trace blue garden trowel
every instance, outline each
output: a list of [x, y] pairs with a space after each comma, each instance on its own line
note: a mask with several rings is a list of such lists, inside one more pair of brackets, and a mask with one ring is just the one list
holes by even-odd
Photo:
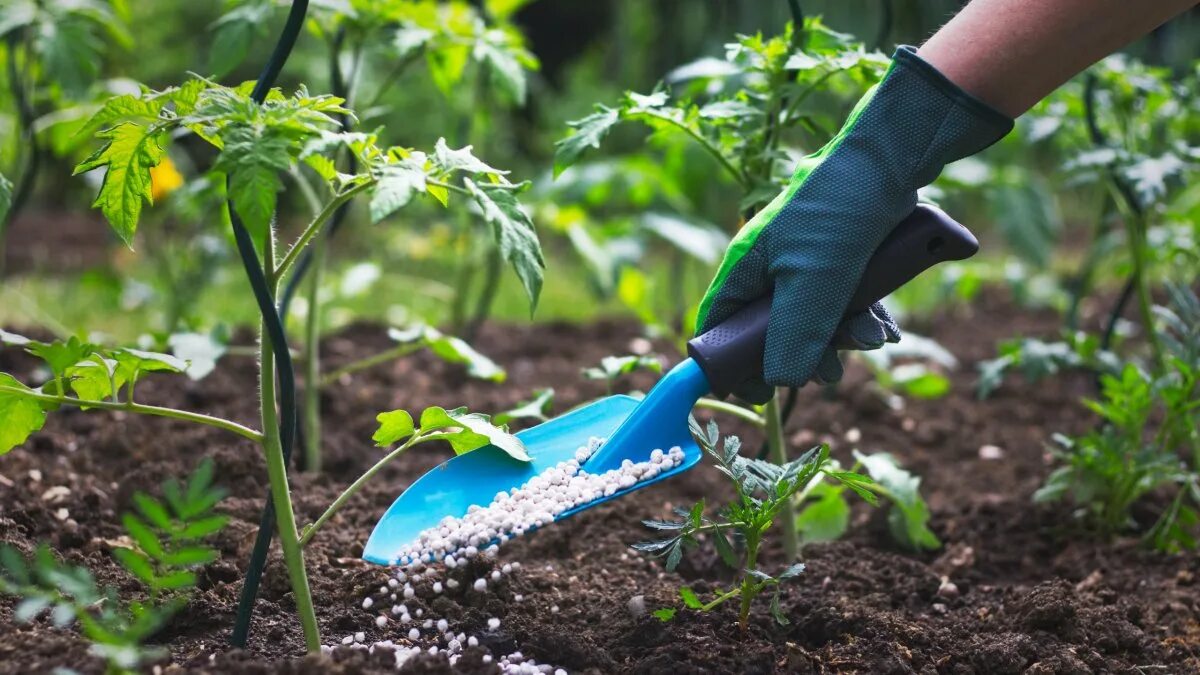
[[[533, 461], [520, 462], [492, 445], [450, 459], [417, 480], [389, 507], [366, 543], [363, 558], [378, 564], [394, 564], [399, 551], [446, 516], [463, 517], [472, 505], [488, 506], [498, 493], [516, 488], [553, 466], [573, 458], [577, 449], [586, 445], [592, 436], [609, 439], [582, 467], [585, 472], [600, 473], [619, 467], [623, 460], [645, 461], [653, 450], [680, 447], [684, 453], [683, 463], [653, 478], [562, 513], [560, 519], [686, 471], [700, 462], [702, 453], [689, 431], [688, 417], [698, 399], [710, 393], [722, 399], [746, 380], [760, 379], [770, 303], [769, 296], [751, 304], [721, 324], [688, 342], [689, 357], [671, 369], [642, 400], [623, 395], [605, 397], [540, 425], [517, 433]], [[881, 244], [869, 262], [846, 314], [858, 313], [936, 263], [969, 258], [979, 247], [973, 234], [936, 208], [920, 204]]]

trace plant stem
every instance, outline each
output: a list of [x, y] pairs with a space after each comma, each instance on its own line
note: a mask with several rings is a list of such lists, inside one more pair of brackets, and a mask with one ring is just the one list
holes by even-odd
[[288, 571], [307, 650], [312, 654], [320, 651], [321, 641], [302, 551], [299, 544], [282, 447], [279, 435], [279, 422], [276, 410], [274, 356], [270, 346], [270, 341], [264, 330], [261, 340], [260, 373], [261, 404], [260, 410], [264, 431], [263, 443], [272, 499], [276, 515], [276, 522], [285, 564]]
[[701, 398], [696, 402], [695, 407], [708, 409], [729, 414], [751, 423], [761, 428], [765, 428], [766, 424], [766, 420], [763, 416], [758, 414], [751, 410], [730, 402], [718, 400], [710, 398]]
[[288, 251], [273, 272], [274, 279], [282, 279], [299, 257], [303, 250], [338, 209], [342, 205], [359, 193], [374, 185], [374, 181], [364, 181], [334, 196], [316, 216]]
[[[786, 447], [784, 441], [778, 399], [777, 395], [771, 398], [764, 407], [763, 413], [765, 420], [766, 439], [768, 446], [769, 460], [777, 465], [782, 466], [787, 463]], [[779, 513], [783, 547], [786, 559], [789, 563], [797, 558], [799, 548], [798, 534], [796, 528], [796, 518], [795, 507], [791, 500], [787, 500], [782, 506]]]
[[748, 178], [715, 146], [702, 135], [678, 120], [671, 118], [670, 116], [647, 111], [646, 115], [669, 123], [687, 134], [709, 153], [730, 175], [742, 188], [749, 188]]
[[320, 397], [320, 329], [321, 309], [320, 288], [324, 270], [327, 245], [327, 237], [321, 237], [314, 243], [313, 256], [314, 263], [309, 282], [308, 307], [305, 330], [306, 357], [305, 362], [304, 412], [305, 470], [314, 473], [319, 473], [321, 469], [321, 420]]
[[23, 396], [46, 403], [77, 406], [83, 408], [92, 408], [170, 418], [197, 423], [226, 430], [253, 441], [261, 443], [264, 437], [262, 433], [231, 421], [202, 414], [170, 408], [145, 405], [130, 402], [116, 403], [109, 401], [86, 401], [74, 397], [45, 394], [27, 389], [8, 386], [0, 386], [0, 393]]
[[[748, 622], [752, 601], [756, 594], [754, 581], [752, 575], [744, 572], [740, 590], [741, 598], [741, 605], [739, 615], [739, 626], [744, 634], [748, 627]], [[747, 556], [746, 561], [746, 570], [756, 570], [758, 552], [760, 541], [760, 533], [755, 532], [752, 534], [748, 533], [746, 539]]]
[[1150, 346], [1153, 359], [1152, 373], [1159, 374], [1164, 371], [1166, 364], [1162, 347], [1155, 329], [1151, 298], [1147, 276], [1146, 248], [1147, 244], [1145, 237], [1147, 224], [1144, 216], [1139, 212], [1137, 216], [1125, 218], [1127, 232], [1130, 242], [1133, 267], [1132, 271], [1143, 328]]
[[421, 345], [407, 344], [402, 344], [395, 347], [369, 357], [355, 361], [320, 377], [319, 386], [323, 388], [334, 384], [344, 376], [368, 369], [380, 364], [405, 356], [421, 349]]
[[357, 479], [340, 494], [317, 520], [305, 527], [299, 540], [300, 546], [306, 546], [324, 524], [344, 506], [347, 501], [363, 487], [367, 481], [386, 465], [422, 439], [419, 435], [415, 434], [404, 443], [386, 455]]

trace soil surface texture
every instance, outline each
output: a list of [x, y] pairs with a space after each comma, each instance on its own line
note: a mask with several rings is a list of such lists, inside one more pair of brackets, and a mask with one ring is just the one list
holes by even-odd
[[[950, 349], [961, 360], [950, 395], [935, 401], [906, 400], [900, 411], [888, 406], [859, 365], [834, 389], [805, 388], [786, 428], [793, 454], [824, 440], [847, 465], [852, 450], [890, 451], [920, 476], [942, 550], [913, 555], [890, 541], [884, 511], [858, 504], [847, 539], [804, 548], [805, 573], [781, 594], [789, 625], [777, 625], [761, 601], [746, 635], [738, 630], [733, 606], [705, 614], [683, 609], [667, 624], [649, 614], [660, 607], [678, 606], [681, 583], [706, 596], [734, 578], [708, 544], [691, 553], [675, 574], [628, 548], [651, 535], [639, 522], [704, 498], [714, 507], [731, 492], [710, 464], [519, 539], [500, 549], [499, 561], [474, 560], [457, 588], [434, 596], [422, 582], [409, 606], [481, 640], [457, 665], [464, 672], [498, 672], [481, 658], [485, 648], [498, 657], [513, 652], [573, 673], [1090, 673], [1199, 673], [1200, 661], [1200, 556], [1150, 554], [1135, 539], [1099, 542], [1076, 529], [1068, 507], [1035, 505], [1030, 497], [1053, 465], [1046, 448], [1052, 432], [1079, 433], [1095, 422], [1078, 402], [1093, 391], [1088, 377], [1071, 374], [1032, 384], [1013, 376], [986, 402], [975, 399], [976, 362], [994, 356], [997, 341], [1016, 335], [1053, 336], [1059, 323], [1053, 314], [1020, 309], [990, 293], [973, 308], [909, 325]], [[228, 495], [220, 507], [233, 521], [215, 540], [222, 558], [205, 569], [193, 601], [155, 639], [170, 650], [165, 672], [258, 673], [389, 672], [394, 659], [383, 650], [336, 649], [332, 655], [306, 656], [279, 550], [272, 553], [248, 650], [226, 647], [242, 576], [267, 488], [264, 461], [253, 444], [221, 431], [170, 420], [62, 409], [25, 445], [0, 458], [0, 540], [28, 550], [45, 541], [68, 560], [91, 568], [99, 580], [134, 595], [139, 589], [111, 559], [122, 532], [118, 521], [137, 490], [154, 492], [164, 478], [189, 472], [202, 457], [213, 457]], [[378, 411], [464, 405], [481, 412], [505, 411], [540, 387], [554, 387], [556, 412], [605, 394], [603, 384], [583, 380], [579, 369], [643, 344], [632, 322], [603, 321], [590, 325], [486, 326], [475, 346], [508, 369], [506, 384], [470, 380], [462, 370], [421, 353], [342, 380], [324, 392], [326, 473], [291, 476], [300, 523], [311, 522], [344, 487], [382, 455], [370, 440]], [[308, 569], [326, 645], [363, 630], [367, 641], [406, 641], [407, 627], [374, 624], [380, 608], [363, 609], [362, 600], [386, 582], [389, 570], [360, 561], [362, 546], [378, 518], [407, 484], [449, 457], [449, 448], [431, 445], [407, 453], [375, 477], [307, 547]], [[139, 401], [217, 414], [257, 427], [253, 362], [230, 356], [200, 383], [164, 375], [139, 384]], [[47, 672], [61, 666], [87, 673], [104, 668], [73, 628], [55, 629], [47, 618], [17, 625], [13, 599], [0, 599], [0, 673]], [[390, 346], [382, 327], [357, 325], [326, 340], [323, 357], [329, 368]], [[0, 369], [28, 382], [36, 363], [15, 349], [0, 351]], [[469, 590], [470, 581], [511, 560], [523, 565], [481, 594]], [[451, 672], [444, 655], [409, 660], [406, 673]], [[744, 452], [755, 452], [762, 438], [752, 429], [721, 417], [722, 430], [744, 436]], [[776, 536], [763, 555], [767, 571], [784, 566]], [[639, 373], [619, 388], [647, 390], [655, 377]], [[665, 345], [654, 344], [668, 363], [680, 358]]]

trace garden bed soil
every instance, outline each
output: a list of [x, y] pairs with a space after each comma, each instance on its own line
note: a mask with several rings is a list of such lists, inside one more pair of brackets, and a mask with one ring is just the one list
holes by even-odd
[[[776, 626], [763, 603], [756, 607], [749, 634], [740, 634], [732, 607], [707, 614], [682, 609], [669, 624], [629, 608], [640, 595], [647, 611], [679, 604], [675, 589], [684, 582], [705, 595], [733, 578], [710, 548], [701, 547], [673, 574], [627, 547], [649, 535], [638, 523], [704, 497], [716, 505], [730, 491], [710, 465], [519, 539], [501, 550], [500, 559], [524, 565], [483, 594], [459, 590], [408, 603], [479, 639], [498, 656], [514, 651], [571, 672], [1158, 673], [1200, 672], [1200, 556], [1149, 554], [1132, 541], [1098, 542], [1075, 531], [1066, 506], [1035, 506], [1029, 498], [1051, 466], [1045, 445], [1052, 432], [1078, 433], [1094, 423], [1077, 402], [1092, 386], [1084, 376], [1062, 376], [1033, 385], [1013, 377], [987, 402], [974, 398], [975, 362], [994, 355], [996, 341], [1015, 335], [1054, 335], [1057, 319], [1049, 313], [1018, 309], [991, 293], [972, 309], [913, 326], [950, 348], [963, 362], [947, 398], [908, 402], [901, 412], [884, 406], [861, 368], [853, 367], [837, 389], [805, 388], [787, 430], [795, 453], [825, 439], [844, 461], [853, 449], [892, 452], [922, 477], [941, 551], [910, 555], [889, 542], [882, 512], [857, 506], [850, 537], [840, 542], [808, 546], [802, 555], [809, 568], [781, 597], [790, 625]], [[44, 540], [72, 562], [92, 567], [100, 581], [133, 593], [137, 588], [110, 559], [121, 534], [119, 516], [136, 490], [154, 490], [162, 479], [192, 470], [201, 457], [211, 456], [230, 495], [221, 506], [234, 520], [216, 539], [222, 558], [202, 572], [200, 592], [157, 639], [171, 651], [169, 672], [389, 672], [390, 655], [341, 648], [331, 656], [306, 656], [279, 552], [272, 553], [248, 650], [229, 651], [226, 641], [266, 487], [263, 459], [252, 444], [219, 431], [167, 420], [63, 410], [25, 445], [0, 459], [0, 539], [27, 550]], [[325, 474], [292, 478], [300, 522], [311, 521], [340, 490], [381, 455], [370, 440], [378, 410], [466, 405], [478, 411], [504, 411], [539, 387], [555, 387], [558, 412], [604, 393], [602, 384], [583, 381], [578, 370], [611, 353], [627, 353], [638, 334], [633, 323], [605, 321], [590, 325], [487, 326], [476, 345], [508, 369], [507, 384], [470, 381], [462, 371], [421, 354], [353, 377], [326, 391]], [[361, 600], [387, 580], [387, 570], [359, 561], [363, 543], [380, 515], [409, 482], [447, 458], [447, 448], [422, 446], [381, 472], [314, 541], [306, 553], [325, 643], [365, 630], [368, 642], [403, 638], [399, 626], [377, 627]], [[12, 599], [0, 601], [0, 673], [44, 672], [60, 666], [96, 673], [102, 666], [72, 629], [54, 629], [44, 618], [31, 625], [14, 624]], [[252, 362], [230, 358], [201, 383], [159, 376], [138, 387], [141, 400], [224, 415], [256, 427]], [[389, 345], [380, 328], [356, 325], [324, 343], [326, 365], [333, 366]], [[0, 354], [0, 369], [27, 378], [34, 363], [9, 349]], [[407, 672], [448, 672], [444, 656], [421, 656], [406, 665]], [[474, 648], [458, 665], [463, 672], [496, 672]], [[725, 420], [724, 430], [741, 433], [750, 452], [761, 440], [756, 433]], [[783, 566], [778, 548], [768, 548], [764, 568]], [[477, 559], [465, 579], [481, 576], [492, 563]], [[648, 389], [654, 377], [640, 373], [628, 385]], [[53, 485], [70, 488], [66, 497], [44, 496]], [[489, 617], [501, 618], [500, 630], [486, 631]], [[958, 590], [939, 594], [945, 576]]]

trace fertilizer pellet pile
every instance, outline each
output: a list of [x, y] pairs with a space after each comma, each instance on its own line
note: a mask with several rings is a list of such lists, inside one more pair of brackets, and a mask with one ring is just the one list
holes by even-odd
[[[484, 593], [521, 568], [518, 562], [504, 564], [485, 576], [472, 579], [465, 576], [471, 560], [477, 556], [494, 557], [501, 543], [549, 523], [566, 511], [655, 477], [681, 464], [685, 455], [679, 447], [653, 451], [648, 461], [636, 463], [626, 459], [619, 468], [602, 474], [591, 474], [579, 469], [605, 441], [592, 437], [586, 446], [578, 449], [574, 459], [561, 462], [517, 488], [499, 493], [488, 506], [471, 506], [464, 517], [445, 517], [437, 526], [422, 532], [410, 546], [397, 553], [394, 575], [374, 594], [362, 600], [362, 608], [372, 613], [376, 629], [393, 629], [397, 638], [368, 643], [364, 631], [345, 636], [340, 645], [360, 649], [390, 648], [394, 652], [397, 669], [418, 653], [445, 654], [452, 666], [457, 663], [466, 649], [481, 647], [479, 636], [452, 631], [450, 621], [423, 616], [424, 610], [418, 607], [411, 611], [404, 601], [418, 601], [417, 581], [429, 580], [428, 590], [436, 597], [444, 592]], [[566, 675], [566, 671], [525, 658], [519, 651], [496, 658], [489, 654], [481, 656], [486, 664], [494, 661], [503, 673], [514, 675]], [[490, 617], [480, 635], [495, 633], [502, 627], [500, 618]], [[441, 571], [447, 575], [444, 583], [436, 579]], [[523, 595], [513, 595], [514, 602], [521, 602]], [[461, 579], [449, 578], [458, 569]], [[333, 646], [324, 646], [323, 651], [331, 651]], [[445, 569], [435, 567], [440, 562]]]
[[472, 557], [484, 546], [500, 544], [550, 522], [563, 512], [651, 479], [683, 462], [684, 452], [677, 446], [666, 452], [657, 449], [652, 452], [649, 461], [635, 463], [626, 459], [619, 468], [598, 475], [579, 470], [581, 466], [603, 443], [603, 439], [592, 437], [587, 446], [577, 449], [575, 459], [562, 462], [531, 479], [521, 487], [499, 493], [487, 507], [472, 505], [464, 517], [447, 516], [435, 527], [423, 531], [409, 547], [397, 552], [395, 563], [405, 565], [420, 562], [444, 561], [450, 568], [456, 565], [459, 557]]

